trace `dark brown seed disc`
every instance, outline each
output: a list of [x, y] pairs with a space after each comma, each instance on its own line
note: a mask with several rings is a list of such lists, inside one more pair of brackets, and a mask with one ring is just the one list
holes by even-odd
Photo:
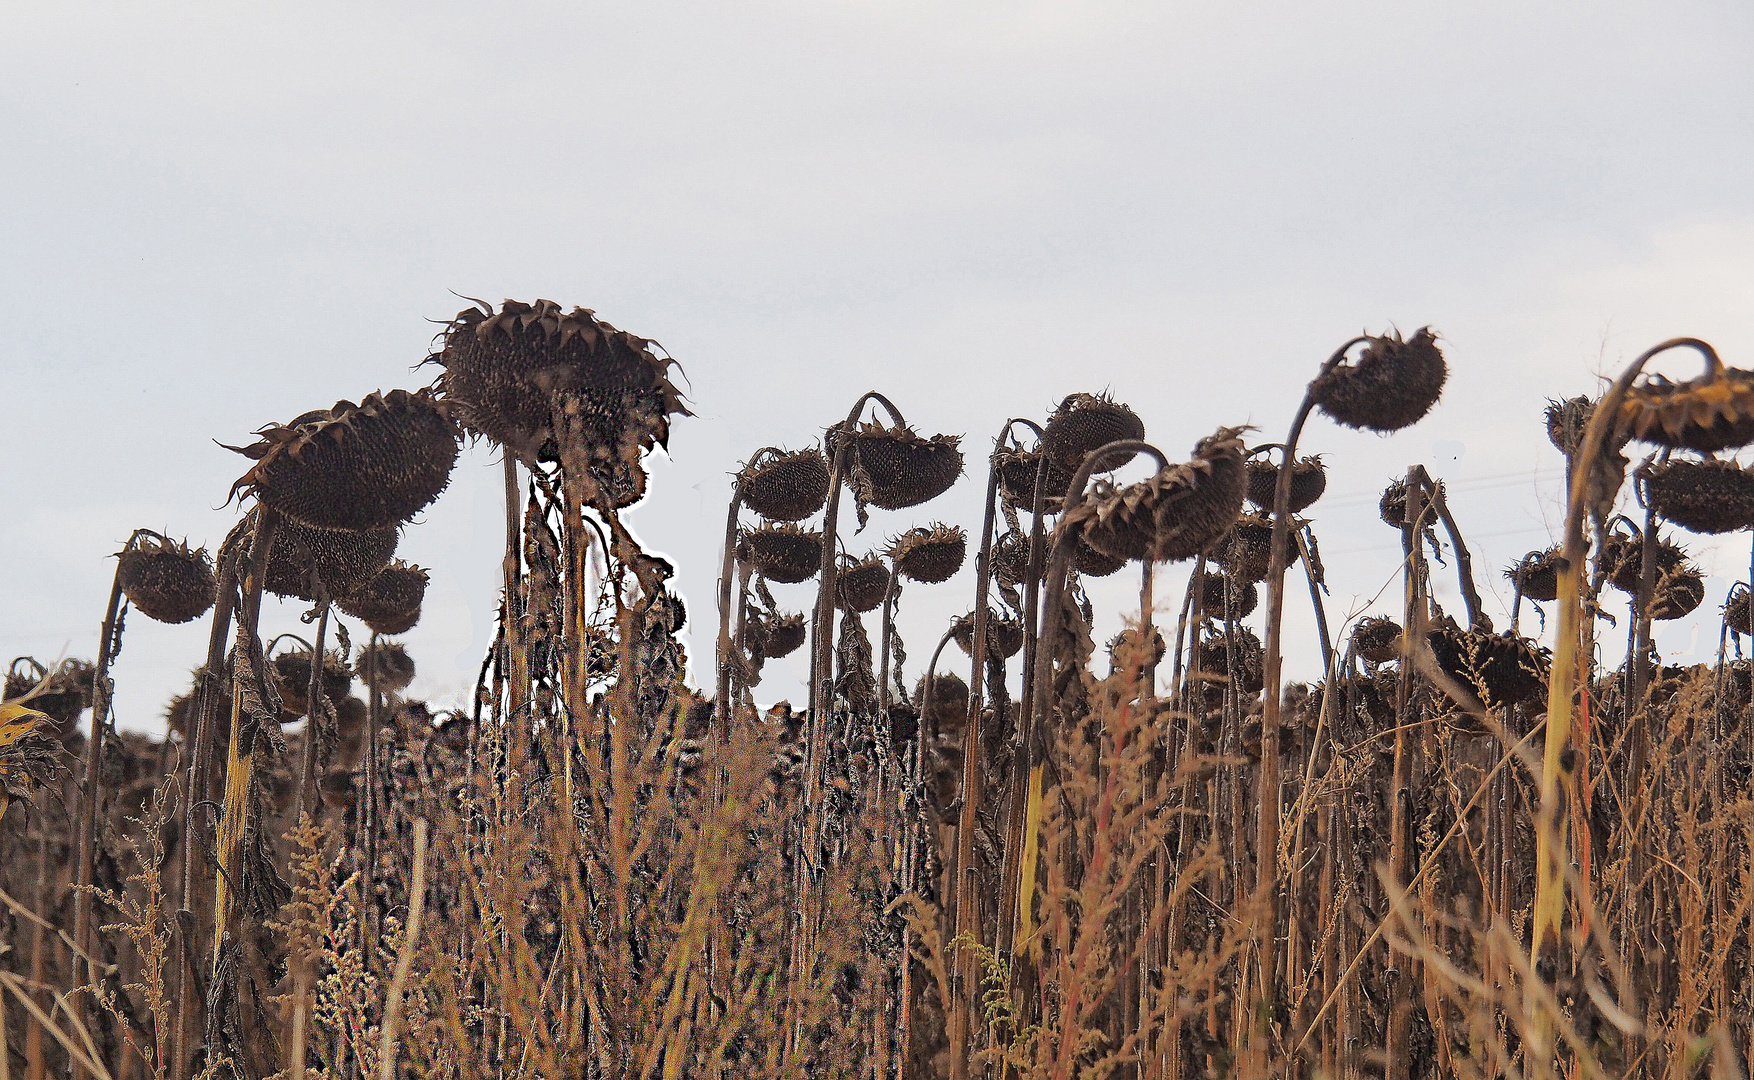
[[856, 562], [846, 560], [838, 571], [835, 579], [837, 598], [840, 606], [861, 613], [871, 611], [881, 605], [887, 593], [890, 578], [889, 571], [880, 558], [871, 556]]
[[[1069, 475], [1077, 471], [1089, 453], [1109, 443], [1124, 440], [1142, 440], [1146, 434], [1143, 422], [1129, 407], [1104, 395], [1074, 394], [1064, 399], [1044, 425], [1040, 448]], [[1092, 472], [1108, 472], [1125, 465], [1135, 454], [1129, 451], [1111, 455], [1093, 464]]]
[[[1214, 619], [1223, 619], [1225, 615], [1225, 592], [1226, 574], [1205, 572], [1201, 584], [1201, 606], [1203, 614]], [[1254, 582], [1237, 582], [1232, 587], [1230, 618], [1243, 619], [1254, 610], [1258, 603], [1258, 590]]]
[[1754, 372], [1737, 369], [1721, 369], [1678, 384], [1654, 374], [1628, 389], [1620, 408], [1620, 430], [1639, 440], [1656, 445], [1714, 453], [1754, 443]]
[[400, 537], [400, 526], [393, 525], [379, 529], [356, 531], [315, 529], [289, 519], [282, 521], [276, 531], [263, 589], [276, 595], [314, 601], [317, 595], [310, 578], [313, 568], [324, 592], [336, 601], [362, 588], [391, 563]]
[[924, 503], [948, 490], [961, 475], [963, 460], [957, 436], [939, 435], [924, 439], [908, 427], [891, 427], [867, 422], [850, 434], [849, 459], [845, 482], [861, 503], [888, 509], [901, 509]]
[[553, 411], [562, 397], [578, 400], [593, 412], [595, 433], [612, 445], [626, 438], [646, 446], [665, 443], [670, 415], [689, 415], [667, 373], [674, 362], [654, 355], [651, 341], [620, 330], [581, 307], [566, 311], [553, 301], [539, 300], [532, 304], [506, 300], [497, 314], [484, 302], [458, 313], [442, 334], [442, 347], [428, 359], [445, 368], [439, 384], [467, 426], [509, 449], [527, 463], [554, 457]]
[[1505, 571], [1505, 577], [1514, 583], [1524, 596], [1530, 599], [1545, 602], [1556, 600], [1558, 591], [1558, 571], [1562, 560], [1562, 548], [1555, 547], [1540, 551], [1529, 552], [1514, 566]]
[[397, 560], [374, 576], [367, 584], [349, 596], [336, 602], [341, 610], [362, 620], [375, 632], [382, 635], [401, 634], [412, 628], [418, 621], [429, 576], [424, 569]]
[[[1597, 402], [1585, 395], [1561, 400], [1548, 400], [1544, 415], [1550, 442], [1569, 458], [1574, 454], [1581, 443]], [[1616, 452], [1629, 441], [1630, 435], [1622, 430], [1609, 430], [1603, 446]]]
[[822, 509], [828, 495], [830, 479], [828, 463], [818, 449], [812, 448], [790, 453], [774, 451], [751, 460], [739, 474], [744, 504], [760, 516], [773, 521], [796, 521], [809, 517]]
[[156, 621], [172, 624], [186, 623], [205, 613], [214, 603], [217, 585], [211, 561], [204, 548], [191, 550], [184, 544], [161, 538], [147, 537], [120, 555], [118, 581], [132, 606]]
[[1548, 651], [1519, 636], [1508, 634], [1501, 636], [1444, 626], [1427, 634], [1436, 661], [1453, 679], [1480, 696], [1488, 706], [1513, 706], [1537, 701], [1545, 696], [1549, 664]]
[[1265, 580], [1269, 571], [1272, 531], [1271, 519], [1262, 514], [1243, 514], [1237, 519], [1230, 539], [1219, 545], [1214, 554], [1216, 559], [1228, 574], [1238, 581], [1257, 582]]
[[354, 672], [362, 682], [367, 681], [368, 673], [373, 670], [370, 665], [375, 662], [376, 681], [379, 689], [388, 692], [400, 692], [412, 682], [416, 672], [415, 664], [401, 643], [389, 641], [379, 641], [375, 646], [369, 645], [360, 654], [354, 664]]
[[[290, 722], [308, 713], [308, 692], [311, 675], [311, 655], [308, 649], [297, 648], [271, 657], [270, 669], [283, 706], [282, 722]], [[352, 670], [341, 664], [335, 652], [325, 650], [323, 655], [322, 692], [334, 704], [348, 696], [353, 678]]]
[[[1326, 483], [1325, 469], [1319, 456], [1299, 458], [1292, 471], [1289, 511], [1293, 513], [1300, 512], [1316, 502], [1325, 491]], [[1270, 461], [1258, 457], [1247, 460], [1247, 499], [1266, 513], [1272, 511], [1280, 468]]]
[[1359, 656], [1373, 663], [1383, 663], [1397, 658], [1403, 631], [1399, 623], [1386, 615], [1360, 620], [1353, 632], [1351, 641]]
[[1698, 608], [1704, 600], [1705, 588], [1703, 576], [1689, 565], [1679, 570], [1659, 577], [1650, 606], [1650, 618], [1659, 621], [1668, 621], [1684, 618]]
[[1447, 365], [1428, 326], [1418, 331], [1411, 339], [1403, 340], [1398, 333], [1372, 338], [1356, 361], [1344, 361], [1327, 370], [1310, 383], [1309, 391], [1316, 404], [1331, 418], [1344, 426], [1386, 433], [1403, 429], [1424, 417], [1437, 402], [1447, 379]]
[[[1007, 659], [1020, 651], [1024, 642], [1024, 630], [1021, 622], [989, 609], [987, 624], [987, 650], [991, 658]], [[972, 612], [958, 618], [952, 625], [953, 639], [965, 655], [972, 656], [974, 651], [975, 617]]]
[[1754, 474], [1731, 461], [1675, 459], [1665, 463], [1645, 465], [1636, 474], [1643, 479], [1650, 506], [1664, 518], [1694, 533], [1720, 534], [1754, 527]]
[[287, 425], [262, 429], [258, 442], [238, 451], [257, 460], [255, 466], [233, 486], [234, 493], [241, 487], [290, 518], [317, 529], [368, 530], [401, 524], [432, 502], [447, 486], [458, 451], [458, 431], [444, 409], [426, 390], [416, 394], [394, 389], [386, 394], [371, 394], [358, 405], [343, 400], [330, 409], [305, 414]]
[[804, 582], [819, 573], [822, 556], [822, 532], [806, 531], [793, 524], [761, 526], [742, 532], [740, 548], [744, 559], [769, 581], [786, 584]]
[[1164, 467], [1148, 480], [1117, 490], [1100, 481], [1091, 494], [1063, 514], [1060, 527], [1081, 529], [1084, 539], [1094, 548], [1117, 559], [1160, 562], [1190, 559], [1220, 539], [1239, 519], [1247, 483], [1238, 428], [1222, 428], [1196, 445], [1193, 458], [1186, 463]]
[[949, 579], [960, 569], [966, 557], [966, 533], [959, 527], [936, 523], [929, 527], [917, 527], [892, 540], [887, 552], [897, 572], [908, 579], [927, 584], [940, 583]]
[[[1040, 472], [1041, 455], [1036, 452], [1002, 448], [994, 457], [999, 473], [1000, 490], [1007, 503], [1020, 510], [1033, 511], [1037, 476]], [[1044, 513], [1057, 513], [1064, 500], [1064, 496], [1073, 475], [1050, 458], [1043, 481], [1042, 508]]]

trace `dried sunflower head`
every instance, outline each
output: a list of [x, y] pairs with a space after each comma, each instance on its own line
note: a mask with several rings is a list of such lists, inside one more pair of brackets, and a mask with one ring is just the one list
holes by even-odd
[[1025, 581], [1028, 572], [1029, 538], [1020, 532], [1007, 531], [994, 542], [990, 554], [991, 571], [993, 578], [1003, 586], [1016, 586]]
[[375, 675], [378, 689], [388, 692], [399, 692], [411, 684], [416, 672], [415, 664], [401, 643], [389, 641], [380, 641], [362, 649], [354, 664], [354, 672], [359, 679], [365, 681], [375, 665]]
[[1529, 552], [1515, 565], [1505, 571], [1505, 577], [1515, 585], [1524, 597], [1543, 602], [1556, 600], [1558, 589], [1558, 572], [1562, 559], [1562, 547], [1555, 546], [1544, 550]]
[[[1201, 594], [1201, 609], [1207, 616], [1220, 620], [1225, 617], [1226, 575], [1207, 571], [1200, 582]], [[1231, 585], [1231, 606], [1230, 617], [1234, 619], [1244, 618], [1254, 610], [1258, 603], [1258, 590], [1254, 582], [1238, 581]]]
[[365, 585], [350, 595], [337, 601], [341, 610], [362, 620], [377, 634], [393, 635], [407, 632], [418, 622], [429, 577], [426, 570], [397, 559], [382, 570]]
[[837, 601], [841, 607], [860, 613], [872, 611], [882, 604], [890, 585], [890, 571], [877, 555], [869, 555], [856, 561], [844, 556], [835, 578]]
[[1731, 461], [1674, 459], [1664, 463], [1653, 463], [1642, 466], [1636, 474], [1644, 483], [1649, 504], [1662, 517], [1695, 533], [1720, 534], [1754, 527], [1754, 474]]
[[[270, 657], [270, 674], [282, 703], [282, 722], [291, 722], [308, 713], [308, 695], [311, 676], [311, 652], [304, 648], [293, 648]], [[324, 650], [320, 685], [324, 695], [333, 705], [348, 697], [354, 675], [333, 650]]]
[[758, 652], [763, 659], [777, 659], [792, 654], [805, 643], [808, 633], [802, 613], [775, 613], [751, 617], [745, 627], [745, 647]]
[[[1550, 441], [1558, 450], [1569, 458], [1575, 454], [1580, 445], [1598, 400], [1582, 395], [1562, 400], [1549, 399], [1545, 409], [1545, 421]], [[1631, 434], [1612, 428], [1606, 440], [1607, 447], [1616, 452], [1629, 441]]]
[[370, 394], [359, 404], [341, 400], [330, 409], [305, 413], [286, 425], [272, 425], [259, 431], [259, 441], [245, 448], [228, 447], [257, 461], [254, 467], [232, 486], [234, 495], [241, 489], [293, 520], [318, 529], [353, 530], [377, 529], [404, 523], [433, 501], [447, 486], [458, 451], [458, 433], [445, 408], [425, 390], [415, 394], [393, 389], [387, 394]]
[[768, 525], [742, 531], [739, 544], [740, 556], [768, 581], [788, 584], [802, 582], [818, 574], [821, 565], [823, 540], [821, 531], [806, 531], [793, 524]]
[[[1000, 493], [1007, 503], [1019, 510], [1033, 511], [1036, 491], [1036, 482], [1043, 456], [1040, 452], [1002, 447], [995, 455], [995, 464], [998, 470]], [[1044, 513], [1057, 513], [1064, 499], [1064, 495], [1073, 475], [1049, 457], [1042, 487], [1042, 507]]]
[[[1704, 579], [1702, 573], [1687, 560], [1685, 550], [1667, 540], [1659, 539], [1656, 554], [1656, 575], [1649, 605], [1649, 615], [1653, 620], [1666, 621], [1682, 618], [1697, 608], [1704, 600]], [[1613, 533], [1602, 544], [1602, 564], [1612, 585], [1618, 590], [1636, 596], [1641, 579], [1643, 562], [1641, 537]]]
[[[1024, 642], [1024, 629], [1020, 621], [1003, 615], [989, 608], [987, 624], [987, 651], [991, 659], [1007, 659], [1020, 651]], [[971, 612], [958, 618], [952, 625], [953, 639], [965, 655], [972, 656], [974, 651], [975, 613]]]
[[822, 453], [814, 448], [789, 453], [769, 448], [757, 454], [738, 474], [744, 505], [770, 521], [796, 521], [809, 517], [822, 509], [828, 495], [830, 483], [829, 466]]
[[1383, 663], [1398, 658], [1399, 646], [1403, 631], [1399, 623], [1386, 615], [1362, 619], [1354, 629], [1351, 640], [1354, 648], [1363, 659], [1373, 663]]
[[1253, 583], [1266, 580], [1270, 567], [1272, 520], [1264, 514], [1242, 514], [1237, 519], [1228, 540], [1218, 546], [1213, 557], [1234, 580]]
[[1619, 429], [1634, 438], [1657, 445], [1713, 453], [1754, 443], [1754, 372], [1725, 368], [1715, 355], [1709, 355], [1705, 374], [1677, 384], [1658, 374], [1649, 375], [1628, 389], [1619, 407]]
[[[1041, 449], [1067, 473], [1067, 483], [1089, 453], [1109, 443], [1124, 440], [1142, 440], [1146, 434], [1143, 422], [1129, 407], [1106, 396], [1080, 393], [1064, 398], [1042, 429]], [[1110, 455], [1093, 465], [1091, 472], [1107, 472], [1121, 467], [1133, 458], [1134, 453], [1129, 451]]]
[[1737, 633], [1745, 635], [1754, 634], [1754, 623], [1750, 617], [1751, 613], [1750, 592], [1744, 588], [1735, 593], [1722, 608], [1722, 616], [1724, 623]]
[[1060, 527], [1079, 529], [1083, 538], [1098, 551], [1124, 560], [1176, 561], [1193, 557], [1223, 536], [1236, 522], [1241, 511], [1246, 483], [1239, 428], [1222, 428], [1197, 444], [1190, 462], [1164, 467], [1149, 479], [1118, 490], [1100, 481], [1092, 494], [1063, 514]]
[[1309, 386], [1309, 393], [1317, 406], [1338, 424], [1390, 434], [1421, 420], [1437, 402], [1447, 379], [1447, 365], [1429, 327], [1420, 329], [1411, 339], [1403, 340], [1398, 332], [1368, 339], [1368, 344], [1355, 362], [1343, 361], [1323, 371]]
[[855, 496], [861, 516], [867, 504], [886, 509], [901, 509], [925, 503], [948, 490], [962, 474], [963, 458], [959, 447], [960, 437], [940, 434], [926, 439], [905, 425], [892, 427], [869, 421], [849, 431], [834, 429], [828, 435], [831, 450], [845, 439], [848, 453], [845, 482]]
[[[1392, 527], [1399, 529], [1404, 527], [1407, 512], [1408, 494], [1405, 477], [1395, 479], [1385, 489], [1379, 500], [1379, 513], [1383, 521]], [[1428, 510], [1422, 515], [1428, 527], [1435, 519], [1434, 514]], [[1437, 490], [1440, 495], [1447, 493], [1443, 481], [1438, 481]]]
[[392, 561], [400, 538], [400, 526], [392, 525], [376, 529], [353, 531], [316, 529], [288, 519], [275, 532], [263, 586], [268, 593], [315, 602], [318, 593], [312, 582], [313, 570], [323, 593], [333, 600], [345, 597], [362, 588]]
[[[1200, 665], [1208, 707], [1216, 707], [1222, 700], [1227, 679], [1233, 678], [1236, 692], [1240, 697], [1249, 698], [1259, 693], [1264, 686], [1264, 651], [1254, 632], [1239, 626], [1228, 643], [1223, 633], [1203, 635], [1198, 646]], [[1232, 660], [1235, 666], [1234, 675], [1230, 673]]]
[[482, 300], [455, 315], [441, 334], [442, 345], [428, 360], [444, 367], [438, 383], [466, 426], [505, 447], [527, 463], [554, 458], [554, 409], [565, 397], [583, 401], [605, 441], [613, 445], [626, 438], [648, 448], [667, 442], [669, 416], [689, 414], [668, 375], [675, 361], [655, 355], [650, 340], [622, 331], [580, 306], [568, 312], [549, 299], [526, 303], [507, 299], [497, 313]]
[[205, 613], [215, 602], [217, 585], [211, 560], [204, 548], [191, 550], [186, 545], [155, 534], [145, 534], [119, 554], [118, 580], [131, 605], [156, 621], [172, 624], [186, 623]]
[[961, 527], [935, 523], [928, 527], [916, 527], [892, 540], [887, 551], [897, 573], [919, 583], [934, 584], [946, 581], [960, 569], [966, 557], [967, 539], [965, 531]]
[[[1509, 633], [1497, 635], [1445, 625], [1431, 631], [1427, 638], [1439, 666], [1456, 681], [1475, 692], [1487, 706], [1512, 706], [1538, 701], [1546, 696], [1550, 653], [1526, 638]], [[1461, 722], [1458, 726], [1471, 733], [1486, 734], [1486, 729], [1474, 723]]]
[[[1317, 501], [1325, 491], [1326, 483], [1325, 468], [1319, 455], [1298, 458], [1293, 466], [1289, 508], [1291, 513], [1299, 513]], [[1269, 460], [1257, 457], [1246, 460], [1248, 501], [1268, 513], [1272, 512], [1279, 475], [1279, 466]]]
[[53, 669], [46, 668], [29, 657], [19, 657], [14, 660], [6, 675], [0, 700], [21, 704], [46, 715], [52, 723], [38, 729], [67, 741], [78, 739], [78, 719], [83, 712], [92, 707], [95, 691], [96, 666], [82, 660], [69, 658]]
[[932, 679], [928, 703], [927, 684], [925, 677], [921, 678], [916, 691], [916, 698], [921, 704], [928, 732], [940, 736], [953, 736], [961, 732], [966, 725], [970, 702], [970, 693], [967, 683], [954, 673], [939, 672]]

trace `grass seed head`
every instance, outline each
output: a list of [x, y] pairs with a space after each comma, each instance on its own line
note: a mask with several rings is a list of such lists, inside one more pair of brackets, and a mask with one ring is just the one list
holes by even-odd
[[1338, 424], [1387, 434], [1417, 423], [1438, 401], [1447, 378], [1447, 365], [1428, 326], [1417, 331], [1411, 339], [1403, 340], [1398, 332], [1371, 338], [1356, 361], [1344, 361], [1323, 372], [1310, 385], [1310, 393], [1317, 406]]
[[272, 425], [259, 431], [259, 441], [245, 448], [230, 448], [256, 460], [256, 465], [234, 484], [294, 520], [318, 529], [355, 530], [377, 529], [404, 523], [433, 501], [447, 487], [458, 450], [458, 433], [445, 408], [428, 392], [393, 391], [369, 395], [359, 404], [340, 400], [332, 408], [305, 413], [286, 425]]
[[212, 607], [216, 597], [217, 585], [211, 560], [204, 548], [191, 550], [185, 544], [154, 535], [142, 538], [119, 555], [118, 580], [131, 605], [156, 621], [172, 624], [186, 623], [200, 616]]

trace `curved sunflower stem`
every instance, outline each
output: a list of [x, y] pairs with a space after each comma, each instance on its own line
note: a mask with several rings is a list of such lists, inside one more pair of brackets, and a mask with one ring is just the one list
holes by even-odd
[[[79, 813], [77, 844], [78, 863], [74, 937], [79, 949], [73, 960], [76, 983], [95, 984], [100, 976], [83, 958], [91, 955], [96, 819], [102, 760], [111, 694], [109, 675], [110, 664], [120, 646], [121, 626], [125, 608], [120, 579], [122, 562], [118, 559], [102, 625], [93, 688], [91, 731], [87, 744], [84, 780]], [[90, 1017], [81, 997], [77, 1015], [82, 1024]], [[124, 550], [130, 549], [142, 533], [137, 530], [130, 538]], [[84, 1069], [75, 1062], [73, 1075], [77, 1078], [84, 1075]]]
[[1298, 556], [1304, 567], [1323, 659], [1324, 672], [1331, 666], [1335, 652], [1331, 638], [1322, 595], [1322, 584], [1317, 574], [1313, 553], [1314, 542], [1309, 529], [1306, 525], [1294, 535], [1298, 550]]
[[[1564, 908], [1564, 872], [1569, 862], [1566, 839], [1561, 830], [1560, 784], [1567, 779], [1560, 763], [1570, 744], [1572, 711], [1579, 672], [1592, 656], [1582, 610], [1581, 579], [1587, 553], [1584, 520], [1588, 508], [1591, 477], [1601, 446], [1617, 423], [1616, 415], [1628, 389], [1652, 357], [1671, 348], [1688, 347], [1703, 353], [1714, 371], [1723, 366], [1711, 346], [1695, 338], [1674, 338], [1648, 349], [1629, 364], [1593, 409], [1573, 462], [1568, 484], [1568, 503], [1564, 544], [1559, 566], [1556, 639], [1551, 669], [1537, 827], [1537, 869], [1536, 894], [1531, 919], [1531, 961], [1538, 963], [1544, 954], [1555, 954], [1559, 946]], [[1536, 1017], [1528, 1036], [1527, 1060], [1546, 1060], [1552, 1049], [1552, 1018], [1530, 1000], [1530, 1013]], [[1636, 787], [1632, 787], [1635, 810], [1641, 805]]]
[[1467, 612], [1470, 630], [1489, 633], [1492, 629], [1490, 619], [1484, 616], [1472, 569], [1471, 555], [1459, 528], [1450, 512], [1442, 486], [1426, 479], [1426, 496], [1445, 528], [1455, 553], [1458, 583]]
[[[1263, 665], [1263, 698], [1261, 744], [1261, 767], [1259, 771], [1256, 902], [1263, 907], [1259, 947], [1262, 999], [1270, 1004], [1275, 1000], [1279, 951], [1277, 929], [1278, 834], [1280, 791], [1279, 747], [1282, 675], [1282, 629], [1284, 602], [1284, 575], [1289, 561], [1290, 501], [1293, 470], [1300, 434], [1315, 404], [1312, 391], [1306, 391], [1281, 450], [1283, 465], [1279, 468], [1275, 487], [1267, 582], [1268, 590]], [[1257, 1070], [1264, 1070], [1267, 1034], [1263, 1026], [1248, 1040]], [[1339, 346], [1323, 365], [1318, 379], [1338, 365], [1353, 346], [1369, 339], [1360, 335]], [[1269, 1017], [1274, 1013], [1270, 1008], [1249, 1010], [1251, 1015]]]
[[740, 478], [734, 484], [728, 511], [718, 588], [719, 618], [716, 664], [715, 722], [719, 744], [722, 748], [728, 742], [731, 716], [732, 614], [732, 581], [735, 570], [738, 523], [744, 493], [743, 484]]

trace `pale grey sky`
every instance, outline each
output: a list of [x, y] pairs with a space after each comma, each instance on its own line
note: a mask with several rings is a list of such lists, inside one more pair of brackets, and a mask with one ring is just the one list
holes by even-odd
[[[1707, 337], [1733, 365], [1754, 367], [1753, 81], [1754, 11], [1742, 4], [1064, 3], [435, 4], [0, 3], [0, 354], [7, 422], [0, 482], [0, 656], [92, 655], [115, 550], [136, 525], [216, 545], [236, 511], [219, 508], [245, 461], [213, 445], [341, 398], [430, 379], [412, 369], [459, 294], [579, 303], [666, 346], [685, 367], [696, 418], [681, 420], [634, 527], [677, 562], [694, 617], [708, 622], [729, 471], [761, 444], [805, 445], [866, 389], [883, 389], [922, 430], [960, 433], [977, 463], [1007, 415], [1041, 416], [1066, 392], [1112, 388], [1174, 458], [1217, 425], [1250, 421], [1278, 439], [1319, 360], [1353, 332], [1432, 324], [1444, 334], [1453, 377], [1442, 405], [1421, 425], [1386, 440], [1313, 422], [1304, 442], [1333, 466], [1329, 498], [1313, 510], [1333, 580], [1335, 617], [1378, 592], [1394, 570], [1396, 536], [1376, 520], [1374, 493], [1412, 461], [1448, 478], [1488, 590], [1509, 601], [1497, 569], [1548, 538], [1560, 466], [1538, 423], [1544, 398], [1581, 392], [1644, 346], [1677, 333]], [[425, 620], [407, 639], [436, 704], [460, 700], [492, 631], [500, 508], [493, 457], [481, 446], [464, 455], [451, 490], [405, 537], [402, 553], [434, 571]], [[150, 728], [200, 657], [204, 631], [135, 618], [117, 672], [121, 723]], [[1715, 575], [1705, 607], [1658, 637], [1677, 656], [1712, 647], [1711, 618], [1746, 546], [1689, 542]], [[978, 526], [978, 479], [922, 509], [876, 515], [853, 551], [932, 518]], [[910, 652], [919, 659], [973, 585], [910, 594]], [[763, 697], [798, 696], [795, 674], [771, 668]], [[295, 608], [269, 612], [270, 630], [296, 628]]]

